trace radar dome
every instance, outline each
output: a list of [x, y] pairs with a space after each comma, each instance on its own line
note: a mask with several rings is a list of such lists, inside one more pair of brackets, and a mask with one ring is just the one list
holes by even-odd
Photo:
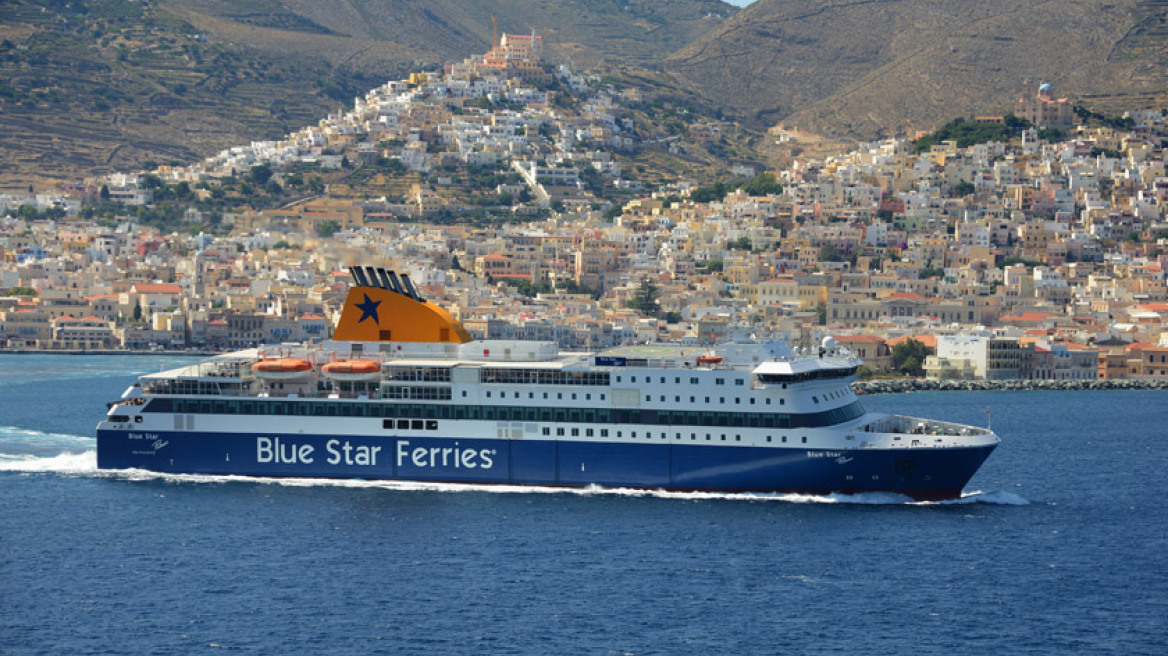
[[822, 349], [828, 352], [832, 352], [835, 348], [836, 344], [834, 337], [828, 336], [823, 338], [821, 345]]

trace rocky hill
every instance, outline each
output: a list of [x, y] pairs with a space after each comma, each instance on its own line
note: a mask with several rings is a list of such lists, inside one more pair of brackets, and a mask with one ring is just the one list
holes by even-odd
[[535, 29], [546, 38], [548, 59], [584, 67], [607, 57], [634, 62], [658, 61], [719, 24], [736, 9], [716, 0], [374, 0], [7, 0], [0, 2], [0, 191], [46, 178], [61, 179], [139, 167], [148, 162], [189, 161], [231, 145], [276, 137], [350, 103], [355, 95], [382, 82], [489, 49], [492, 35], [491, 16], [497, 17], [499, 32], [528, 33]]
[[864, 137], [934, 127], [954, 116], [1007, 112], [1022, 93], [1033, 93], [1040, 82], [1052, 82], [1057, 92], [1098, 109], [1125, 106], [1168, 107], [1168, 0], [864, 0], [845, 2], [826, 0], [759, 0], [702, 38], [684, 47], [668, 59], [666, 69], [703, 96], [723, 103], [726, 112], [761, 127], [779, 123], [832, 135]]

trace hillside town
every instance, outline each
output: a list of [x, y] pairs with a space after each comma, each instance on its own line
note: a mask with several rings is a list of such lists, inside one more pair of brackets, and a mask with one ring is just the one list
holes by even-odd
[[[329, 338], [350, 281], [346, 266], [363, 263], [407, 272], [423, 297], [448, 309], [475, 337], [553, 341], [567, 349], [594, 349], [633, 343], [675, 341], [701, 348], [732, 340], [781, 339], [806, 350], [828, 335], [864, 360], [870, 373], [910, 372], [936, 379], [1020, 379], [1093, 380], [1168, 378], [1168, 179], [1167, 118], [1159, 111], [1130, 111], [1119, 126], [1078, 124], [1048, 84], [1018, 103], [1028, 122], [1016, 137], [985, 143], [893, 139], [866, 144], [840, 156], [795, 159], [787, 169], [760, 172], [742, 165], [727, 174], [738, 182], [705, 186], [687, 178], [650, 190], [626, 176], [618, 154], [643, 145], [620, 105], [638, 93], [540, 63], [540, 36], [503, 35], [489, 53], [377, 88], [342, 112], [277, 141], [253, 142], [187, 166], [161, 166], [148, 174], [207, 199], [216, 195], [217, 181], [265, 166], [279, 185], [305, 164], [323, 170], [386, 165], [434, 176], [435, 184], [417, 185], [396, 197], [354, 197], [339, 183], [288, 206], [226, 212], [212, 231], [193, 204], [181, 230], [160, 230], [125, 214], [112, 221], [85, 219], [82, 210], [96, 198], [129, 208], [155, 202], [146, 172], [78, 182], [55, 193], [0, 196], [0, 346], [12, 350], [216, 350]], [[467, 209], [441, 193], [442, 177], [465, 166], [492, 167], [509, 177], [493, 191], [516, 220], [478, 226], [432, 219]], [[713, 120], [688, 124], [685, 137], [697, 142], [716, 138], [722, 127]], [[897, 355], [906, 345], [924, 350], [909, 363]], [[595, 193], [605, 188], [629, 194], [615, 203]], [[571, 92], [571, 113], [555, 99]]]

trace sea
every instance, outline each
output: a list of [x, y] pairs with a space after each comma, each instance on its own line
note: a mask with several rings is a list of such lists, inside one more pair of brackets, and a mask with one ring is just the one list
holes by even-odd
[[270, 480], [95, 470], [94, 424], [137, 375], [186, 362], [179, 357], [137, 356], [4, 355], [0, 357], [0, 654], [488, 654], [555, 655], [863, 654], [867, 655], [1168, 654], [1168, 391], [935, 392], [863, 397], [869, 408], [985, 425], [988, 420], [1004, 440], [957, 501], [921, 504], [893, 495], [676, 494], [625, 490], [562, 490], [316, 480]]

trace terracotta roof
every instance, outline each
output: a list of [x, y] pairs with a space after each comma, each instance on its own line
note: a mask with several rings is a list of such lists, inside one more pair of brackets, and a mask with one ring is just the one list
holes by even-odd
[[885, 340], [879, 336], [871, 335], [835, 335], [834, 338], [837, 342], [848, 342], [879, 343], [883, 343]]
[[1021, 316], [1022, 319], [1028, 321], [1040, 321], [1045, 319], [1051, 316], [1051, 313], [1033, 312], [1024, 312]]
[[1134, 342], [1125, 347], [1125, 350], [1129, 351], [1136, 350], [1155, 350], [1168, 348], [1168, 347], [1161, 347], [1157, 345], [1146, 342]]
[[921, 343], [931, 349], [935, 349], [937, 345], [937, 340], [935, 336], [931, 335], [906, 335], [887, 340], [886, 343], [890, 348], [912, 339]]

